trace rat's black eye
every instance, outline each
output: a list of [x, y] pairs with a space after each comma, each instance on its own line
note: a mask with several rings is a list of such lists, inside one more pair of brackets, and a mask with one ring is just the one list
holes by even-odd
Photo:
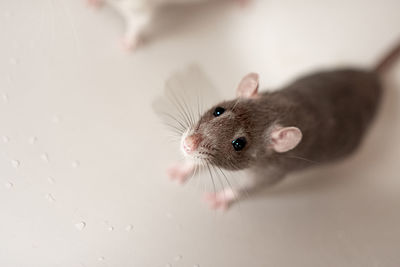
[[217, 117], [224, 113], [225, 109], [221, 107], [216, 107], [213, 113], [214, 116]]
[[240, 137], [232, 141], [233, 148], [237, 151], [238, 151], [242, 150], [245, 146], [247, 142], [245, 138], [246, 137]]

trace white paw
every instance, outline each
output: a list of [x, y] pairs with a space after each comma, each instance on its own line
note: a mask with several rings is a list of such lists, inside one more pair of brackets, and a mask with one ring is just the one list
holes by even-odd
[[237, 198], [236, 192], [231, 189], [225, 189], [216, 193], [206, 193], [204, 197], [205, 201], [210, 205], [210, 208], [217, 210], [217, 209], [226, 210], [230, 207]]

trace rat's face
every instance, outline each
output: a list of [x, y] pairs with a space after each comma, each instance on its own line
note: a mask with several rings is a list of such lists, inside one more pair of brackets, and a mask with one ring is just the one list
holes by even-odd
[[222, 168], [236, 170], [248, 167], [251, 162], [254, 153], [251, 130], [252, 126], [251, 119], [252, 115], [249, 109], [249, 105], [247, 100], [233, 101], [223, 102], [213, 107], [205, 113], [195, 125], [184, 133], [181, 142], [181, 148], [185, 156], [196, 161], [200, 161], [205, 164], [211, 164]]
[[234, 170], [240, 170], [248, 167], [256, 160], [257, 156], [262, 156], [266, 151], [271, 152], [284, 153], [296, 147], [302, 139], [302, 133], [299, 128], [291, 126], [287, 127], [277, 124], [272, 125], [267, 125], [258, 112], [265, 112], [255, 107], [260, 104], [255, 103], [259, 97], [258, 92], [258, 75], [254, 73], [250, 73], [243, 78], [238, 87], [236, 100], [223, 102], [215, 106], [206, 112], [194, 126], [189, 128], [183, 135], [181, 141], [181, 149], [185, 156], [195, 161], [199, 161], [204, 164], [208, 164], [227, 169]]

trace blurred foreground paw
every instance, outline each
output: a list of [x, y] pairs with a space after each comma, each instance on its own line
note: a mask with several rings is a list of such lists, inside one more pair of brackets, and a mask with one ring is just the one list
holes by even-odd
[[175, 180], [182, 184], [193, 174], [194, 170], [194, 165], [190, 163], [175, 163], [167, 169], [167, 175], [169, 176], [170, 180]]
[[234, 202], [237, 198], [235, 193], [236, 192], [231, 189], [225, 189], [216, 193], [206, 193], [204, 197], [205, 201], [209, 204], [210, 208], [216, 210], [221, 210], [226, 211]]
[[87, 4], [90, 6], [97, 8], [101, 7], [103, 4], [103, 0], [86, 0]]

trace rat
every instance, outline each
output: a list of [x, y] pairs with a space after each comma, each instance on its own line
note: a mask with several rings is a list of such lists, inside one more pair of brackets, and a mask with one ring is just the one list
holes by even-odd
[[345, 68], [320, 71], [306, 75], [293, 81], [279, 90], [259, 92], [259, 75], [253, 72], [243, 77], [236, 90], [236, 99], [224, 101], [214, 106], [204, 113], [197, 122], [188, 123], [181, 136], [180, 145], [185, 161], [171, 166], [167, 171], [170, 178], [183, 182], [193, 175], [198, 167], [207, 166], [231, 171], [246, 170], [245, 184], [237, 188], [230, 187], [214, 193], [206, 193], [205, 199], [213, 209], [226, 209], [246, 193], [252, 192], [264, 185], [272, 184], [279, 181], [289, 173], [311, 166], [315, 162], [324, 163], [341, 159], [351, 154], [359, 146], [377, 111], [383, 91], [381, 77], [386, 72], [400, 52], [400, 44], [389, 53], [373, 69], [361, 68]]
[[[145, 28], [151, 21], [156, 10], [165, 5], [170, 4], [182, 4], [204, 2], [208, 0], [86, 0], [89, 5], [95, 7], [99, 7], [106, 4], [113, 8], [124, 18], [126, 25], [125, 34], [121, 41], [121, 44], [123, 49], [132, 51], [136, 49], [141, 42]], [[243, 7], [247, 5], [250, 0], [234, 0], [237, 2]]]

